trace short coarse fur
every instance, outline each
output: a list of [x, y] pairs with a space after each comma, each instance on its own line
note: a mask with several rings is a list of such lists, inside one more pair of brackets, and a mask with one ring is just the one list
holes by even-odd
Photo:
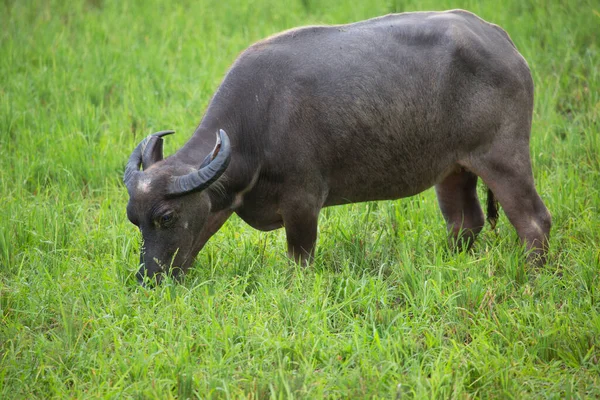
[[[220, 85], [194, 135], [175, 155], [156, 163], [150, 174], [155, 182], [166, 181], [197, 167], [214, 145], [214, 133], [223, 129], [231, 140], [231, 160], [216, 188], [171, 199], [161, 198], [161, 190], [142, 195], [135, 192], [130, 203], [158, 204], [177, 213], [178, 221], [170, 225], [168, 232], [141, 227], [145, 242], [157, 244], [148, 253], [160, 259], [172, 259], [176, 249], [180, 250], [174, 264], [185, 270], [204, 244], [233, 212], [256, 229], [267, 230], [285, 227], [289, 254], [299, 262], [309, 263], [316, 245], [318, 214], [323, 207], [346, 203], [403, 198], [434, 186], [453, 243], [469, 247], [483, 227], [485, 219], [476, 192], [478, 177], [490, 188], [487, 209], [492, 227], [497, 219], [496, 197], [530, 253], [532, 261], [544, 262], [551, 222], [549, 213], [535, 190], [529, 152], [529, 139], [533, 106], [533, 83], [528, 65], [504, 30], [464, 10], [444, 11], [395, 14], [347, 25], [302, 27], [278, 34], [254, 44], [239, 56]], [[143, 253], [144, 265], [139, 273], [151, 275], [162, 271]], [[145, 214], [144, 207], [135, 206], [138, 213]], [[139, 214], [135, 220], [150, 220]]]

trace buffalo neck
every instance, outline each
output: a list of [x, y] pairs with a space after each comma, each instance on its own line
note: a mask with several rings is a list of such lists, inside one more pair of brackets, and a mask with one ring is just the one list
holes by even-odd
[[237, 139], [238, 129], [232, 124], [210, 125], [205, 118], [189, 140], [182, 148], [169, 158], [169, 162], [199, 168], [207, 156], [213, 152], [216, 142], [216, 134], [219, 129], [224, 129], [228, 135], [232, 146], [231, 160], [227, 169], [221, 177], [207, 189], [211, 202], [211, 210], [215, 212], [232, 207], [236, 194], [242, 191], [251, 183], [256, 167], [253, 163], [247, 163], [248, 159], [237, 146]]

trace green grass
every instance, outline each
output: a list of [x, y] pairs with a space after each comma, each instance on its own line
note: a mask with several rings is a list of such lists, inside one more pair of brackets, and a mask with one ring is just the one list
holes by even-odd
[[[596, 1], [513, 0], [504, 2], [456, 1], [200, 1], [1, 1], [0, 11], [0, 399], [63, 398], [489, 398], [596, 398], [600, 397], [600, 3]], [[182, 284], [169, 282], [152, 291], [136, 286], [134, 275], [139, 254], [139, 234], [126, 218], [127, 193], [120, 181], [125, 162], [134, 146], [148, 133], [172, 127], [180, 132], [166, 140], [166, 153], [172, 153], [190, 137], [222, 77], [239, 52], [258, 39], [293, 26], [318, 23], [344, 23], [396, 11], [464, 8], [506, 28], [531, 67], [537, 89], [531, 148], [537, 187], [554, 218], [548, 265], [538, 269], [526, 268], [515, 232], [503, 214], [496, 232], [484, 229], [473, 251], [454, 255], [447, 250], [445, 229], [433, 191], [399, 201], [361, 204], [327, 209], [321, 214], [317, 261], [305, 270], [286, 260], [284, 232], [259, 233], [234, 217], [211, 240]]]

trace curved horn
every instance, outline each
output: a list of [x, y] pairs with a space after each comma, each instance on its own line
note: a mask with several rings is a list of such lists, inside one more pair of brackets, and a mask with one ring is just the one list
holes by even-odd
[[231, 148], [229, 138], [225, 131], [221, 129], [217, 134], [217, 141], [215, 147], [208, 157], [212, 159], [208, 164], [193, 172], [183, 176], [179, 176], [174, 179], [169, 186], [168, 193], [171, 196], [177, 196], [196, 191], [200, 191], [208, 187], [220, 177], [225, 171], [229, 164], [231, 156]]
[[140, 164], [145, 169], [149, 167], [156, 162], [162, 160], [162, 137], [173, 133], [176, 131], [170, 130], [157, 132], [147, 137], [138, 144], [132, 153], [127, 163], [124, 174], [123, 180], [126, 186], [129, 186], [134, 176], [136, 176], [139, 172]]
[[157, 132], [147, 138], [147, 141], [142, 151], [142, 169], [145, 170], [155, 163], [163, 159], [163, 142], [162, 137], [171, 134], [175, 132], [172, 130], [167, 130], [163, 131]]

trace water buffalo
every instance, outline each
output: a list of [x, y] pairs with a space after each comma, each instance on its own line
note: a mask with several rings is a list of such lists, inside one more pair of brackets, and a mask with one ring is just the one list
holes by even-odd
[[552, 220], [534, 185], [529, 149], [534, 89], [529, 67], [505, 31], [467, 11], [420, 12], [389, 15], [347, 25], [302, 27], [274, 35], [251, 46], [237, 58], [223, 80], [193, 136], [173, 155], [163, 160], [162, 137], [172, 131], [159, 132], [144, 139], [134, 150], [125, 169], [124, 180], [130, 197], [126, 212], [130, 221], [141, 229], [143, 240], [138, 278], [153, 277], [158, 280], [164, 271], [175, 275], [187, 270], [200, 250], [234, 211], [252, 227], [265, 231], [285, 227], [289, 255], [299, 262], [308, 263], [314, 255], [319, 211], [324, 207], [349, 203], [410, 197], [433, 186], [452, 241], [470, 245], [485, 223], [476, 192], [478, 176], [488, 187], [488, 218], [496, 219], [496, 198], [535, 262], [544, 263]]

